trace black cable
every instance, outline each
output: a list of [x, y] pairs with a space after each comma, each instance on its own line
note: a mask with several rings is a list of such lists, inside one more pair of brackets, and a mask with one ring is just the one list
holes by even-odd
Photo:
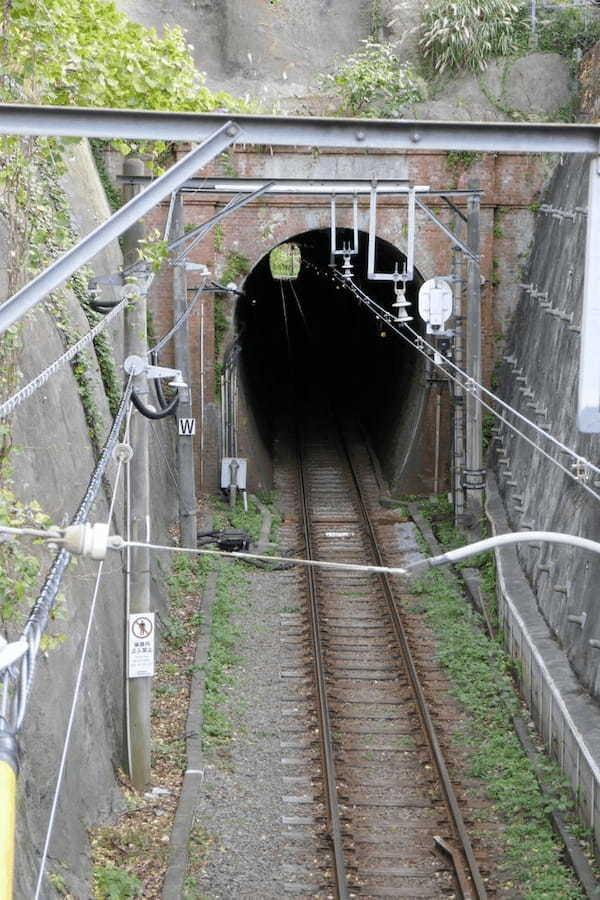
[[159, 411], [154, 410], [147, 406], [134, 389], [131, 396], [132, 403], [139, 412], [147, 418], [153, 420], [159, 420], [165, 418], [170, 415], [175, 413], [179, 402], [179, 397], [178, 392], [170, 403]]
[[88, 295], [88, 304], [93, 310], [103, 314], [105, 314], [109, 311], [117, 306], [121, 303], [123, 298], [119, 297], [112, 301], [104, 299], [101, 301], [97, 301]]
[[[161, 379], [157, 377], [154, 381], [157, 398], [160, 409], [165, 410], [169, 405], [164, 392]], [[159, 358], [158, 351], [152, 349], [150, 352], [150, 358], [152, 366], [159, 366]]]

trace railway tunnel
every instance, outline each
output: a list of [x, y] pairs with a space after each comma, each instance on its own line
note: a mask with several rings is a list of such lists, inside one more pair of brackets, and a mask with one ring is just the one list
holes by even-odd
[[[316, 229], [290, 237], [285, 246], [295, 248], [296, 261], [282, 277], [273, 277], [271, 252], [263, 256], [246, 277], [236, 313], [236, 331], [239, 336], [241, 392], [246, 414], [241, 416], [241, 455], [248, 455], [250, 471], [269, 455], [282, 420], [301, 407], [307, 411], [326, 402], [344, 419], [365, 429], [388, 483], [397, 494], [433, 490], [435, 446], [437, 441], [439, 490], [445, 485], [450, 428], [446, 401], [442, 417], [435, 410], [435, 394], [423, 357], [335, 280], [330, 265], [330, 230]], [[396, 314], [392, 282], [367, 280], [367, 233], [359, 232], [358, 253], [351, 257], [354, 282], [384, 308]], [[406, 256], [394, 245], [378, 237], [376, 244], [376, 272], [402, 271]], [[424, 279], [415, 269], [415, 279], [407, 286], [408, 314], [413, 317], [412, 326], [420, 332], [423, 326], [416, 311], [418, 290]], [[352, 231], [338, 228], [338, 246], [352, 242]], [[342, 269], [343, 258], [336, 256], [336, 267]]]

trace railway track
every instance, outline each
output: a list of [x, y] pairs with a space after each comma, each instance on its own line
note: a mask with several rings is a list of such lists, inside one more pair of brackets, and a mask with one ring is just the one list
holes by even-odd
[[[292, 893], [336, 898], [365, 897], [458, 897], [484, 899], [486, 891], [461, 814], [394, 597], [395, 588], [386, 577], [362, 573], [309, 569], [297, 575], [299, 592], [305, 594], [306, 612], [287, 621], [288, 644], [296, 655], [292, 673], [299, 680], [288, 699], [293, 705], [286, 714], [304, 716], [304, 735], [289, 742], [297, 755], [284, 760], [295, 766], [287, 781], [311, 785], [312, 816], [288, 817], [289, 826], [316, 824], [317, 844], [305, 849], [321, 876], [309, 884], [306, 877], [286, 888]], [[345, 562], [384, 564], [377, 540], [378, 490], [375, 471], [364, 446], [343, 435], [327, 415], [316, 421], [313, 409], [310, 423], [299, 431], [296, 460], [287, 460], [288, 510], [296, 481], [297, 532], [309, 557]]]

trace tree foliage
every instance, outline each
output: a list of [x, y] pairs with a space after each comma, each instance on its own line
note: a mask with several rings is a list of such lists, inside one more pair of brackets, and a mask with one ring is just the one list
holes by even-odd
[[110, 0], [20, 0], [5, 1], [3, 32], [4, 68], [30, 98], [47, 104], [151, 109], [177, 111], [205, 111], [220, 107], [234, 107], [236, 103], [228, 93], [213, 93], [206, 87], [204, 77], [196, 68], [182, 29], [176, 26], [164, 25], [164, 37], [159, 38], [155, 30], [146, 28], [129, 20]]

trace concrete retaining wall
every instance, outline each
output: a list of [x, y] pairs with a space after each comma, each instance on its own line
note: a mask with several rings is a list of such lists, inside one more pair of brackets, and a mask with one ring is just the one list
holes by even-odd
[[[528, 705], [531, 717], [547, 749], [558, 762], [570, 782], [578, 802], [583, 823], [593, 830], [596, 842], [600, 848], [600, 709], [584, 691], [569, 664], [565, 651], [555, 639], [538, 606], [538, 601], [520, 567], [516, 547], [509, 546], [496, 550], [498, 611], [508, 651], [520, 664], [519, 676], [523, 693]], [[494, 535], [512, 530], [509, 525], [494, 475], [488, 477], [486, 510]]]

